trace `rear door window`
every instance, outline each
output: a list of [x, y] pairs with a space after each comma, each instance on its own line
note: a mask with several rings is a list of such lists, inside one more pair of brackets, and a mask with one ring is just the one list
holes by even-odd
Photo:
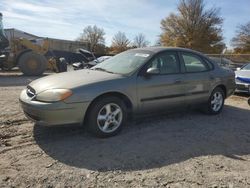
[[208, 65], [203, 61], [202, 60], [200, 57], [194, 54], [188, 53], [181, 53], [181, 55], [183, 59], [186, 71], [187, 72], [191, 73], [200, 72], [208, 71], [209, 69]]

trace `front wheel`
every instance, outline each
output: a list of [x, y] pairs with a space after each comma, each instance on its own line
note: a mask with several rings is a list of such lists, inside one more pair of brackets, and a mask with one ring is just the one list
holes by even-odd
[[209, 99], [207, 104], [206, 105], [206, 112], [209, 114], [214, 115], [219, 114], [222, 110], [224, 106], [225, 94], [223, 90], [220, 88], [218, 87], [214, 89]]
[[121, 131], [122, 127], [126, 122], [127, 118], [127, 110], [125, 105], [123, 101], [116, 97], [105, 97], [105, 98], [95, 101], [94, 103], [90, 108], [87, 119], [88, 119], [87, 124], [88, 130], [95, 135], [99, 137], [108, 137], [113, 136], [117, 134]]

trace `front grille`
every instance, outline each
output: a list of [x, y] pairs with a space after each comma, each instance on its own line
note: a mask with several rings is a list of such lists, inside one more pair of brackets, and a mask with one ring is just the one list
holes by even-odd
[[237, 84], [237, 89], [241, 90], [245, 90], [248, 91], [249, 89], [249, 87], [242, 84]]
[[36, 92], [32, 87], [28, 86], [27, 85], [27, 90], [26, 91], [27, 95], [31, 98], [34, 98], [36, 94]]

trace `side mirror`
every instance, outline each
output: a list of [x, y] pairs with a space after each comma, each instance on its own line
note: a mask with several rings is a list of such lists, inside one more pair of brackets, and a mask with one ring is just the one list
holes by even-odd
[[160, 70], [157, 68], [150, 68], [148, 69], [147, 69], [146, 73], [152, 75], [160, 74]]
[[236, 68], [237, 72], [238, 71], [242, 69], [239, 67]]

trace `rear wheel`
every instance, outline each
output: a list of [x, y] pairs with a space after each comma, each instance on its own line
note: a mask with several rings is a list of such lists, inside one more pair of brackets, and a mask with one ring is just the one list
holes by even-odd
[[43, 55], [35, 53], [35, 52], [30, 51], [25, 53], [19, 58], [18, 65], [20, 69], [23, 73], [24, 75], [33, 76], [37, 76], [43, 74], [47, 68], [47, 60]]
[[218, 87], [214, 89], [209, 99], [207, 104], [206, 105], [206, 112], [209, 114], [214, 115], [219, 114], [222, 110], [224, 106], [225, 94], [223, 90], [220, 88]]
[[105, 98], [97, 100], [91, 107], [91, 108], [88, 114], [88, 119], [87, 123], [88, 129], [90, 132], [99, 137], [108, 137], [113, 136], [120, 132], [122, 128], [122, 127], [126, 122], [127, 116], [127, 112], [126, 107], [123, 101], [116, 97], [105, 97]]

